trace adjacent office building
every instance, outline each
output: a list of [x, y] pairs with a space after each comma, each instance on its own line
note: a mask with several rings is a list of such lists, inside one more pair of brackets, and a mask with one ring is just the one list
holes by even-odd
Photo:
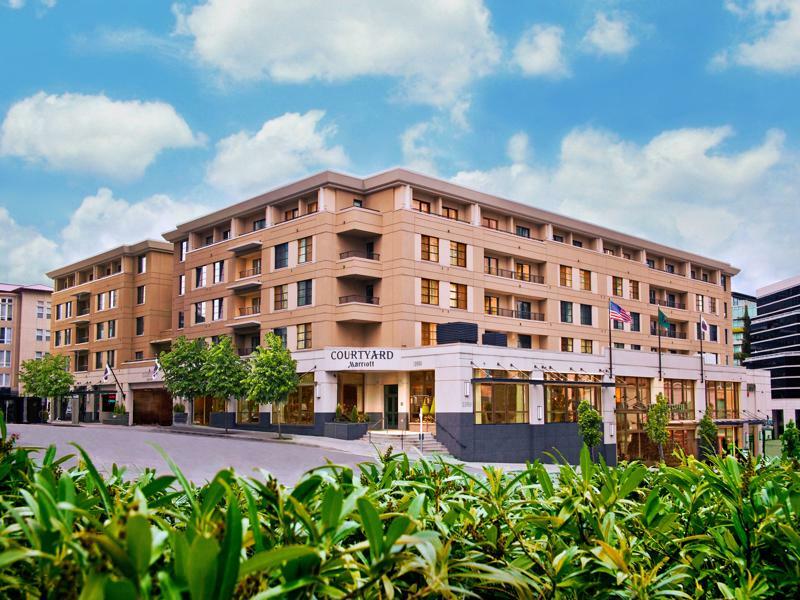
[[32, 414], [40, 411], [30, 403], [23, 400], [24, 392], [19, 382], [19, 370], [22, 363], [26, 360], [41, 358], [49, 351], [51, 333], [50, 324], [51, 298], [52, 288], [42, 285], [21, 285], [0, 283], [0, 401], [8, 419], [18, 421], [37, 418]]
[[[556, 448], [574, 461], [579, 447], [576, 407], [585, 398], [603, 414], [604, 451], [609, 461], [655, 454], [642, 429], [647, 408], [659, 392], [666, 394], [672, 410], [671, 440], [691, 453], [696, 450], [696, 423], [709, 410], [720, 428], [720, 444], [753, 447], [761, 420], [757, 410], [769, 397], [768, 374], [733, 366], [731, 278], [739, 271], [729, 264], [397, 168], [364, 179], [326, 171], [186, 223], [164, 235], [173, 244], [171, 334], [212, 339], [229, 334], [243, 356], [249, 354], [268, 331], [278, 334], [292, 351], [302, 374], [300, 388], [276, 415], [269, 407], [196, 400], [192, 408], [194, 423], [272, 429], [278, 416], [287, 431], [322, 435], [338, 410], [366, 412], [376, 427], [428, 430], [457, 457], [469, 460], [528, 460]], [[631, 323], [613, 323], [609, 349], [609, 298], [631, 314]], [[711, 326], [703, 344], [707, 364], [701, 366], [699, 324], [701, 315]], [[658, 340], [658, 311], [665, 313], [668, 325]]]
[[732, 312], [733, 322], [732, 326], [734, 350], [733, 356], [734, 364], [738, 366], [742, 364], [742, 343], [745, 331], [745, 314], [751, 321], [757, 314], [757, 298], [753, 296], [737, 292], [732, 292]]
[[772, 398], [771, 413], [773, 424], [773, 438], [782, 435], [785, 424], [790, 420], [800, 423], [800, 276], [775, 283], [757, 290], [757, 317], [752, 320], [751, 331], [752, 354], [746, 362], [748, 367], [767, 370], [771, 375], [771, 394]]
[[[130, 424], [171, 424], [172, 402], [159, 378], [152, 378], [154, 360], [160, 351], [168, 349], [171, 341], [172, 245], [161, 241], [145, 241], [132, 245], [122, 246], [47, 273], [54, 281], [51, 352], [66, 356], [77, 381], [73, 397], [64, 399], [55, 411], [54, 418], [71, 418], [72, 407], [77, 406], [82, 420], [99, 421], [110, 418], [117, 403], [124, 404]], [[107, 365], [111, 371], [104, 377]]]

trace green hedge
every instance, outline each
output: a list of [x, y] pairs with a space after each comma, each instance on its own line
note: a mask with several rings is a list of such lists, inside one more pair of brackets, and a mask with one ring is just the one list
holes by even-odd
[[52, 447], [34, 462], [32, 450], [16, 447], [3, 428], [0, 461], [0, 598], [146, 598], [460, 598], [721, 598], [796, 597], [800, 588], [800, 476], [789, 462], [739, 462], [731, 456], [705, 465], [689, 457], [677, 468], [648, 469], [637, 462], [615, 468], [593, 465], [584, 450], [581, 470], [562, 465], [555, 482], [540, 463], [512, 475], [488, 468], [481, 477], [441, 461], [411, 461], [404, 455], [385, 455], [378, 464], [363, 464], [357, 470], [329, 464], [307, 473], [293, 489], [285, 488], [267, 474], [254, 480], [223, 469], [207, 485], [195, 486], [171, 462], [172, 476], [148, 471], [130, 482], [117, 467], [104, 479], [79, 447], [79, 466], [67, 469]]

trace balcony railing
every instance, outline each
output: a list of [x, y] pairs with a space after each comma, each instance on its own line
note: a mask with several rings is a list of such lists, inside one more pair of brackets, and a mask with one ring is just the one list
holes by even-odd
[[686, 310], [686, 304], [674, 301], [658, 299], [654, 299], [650, 298], [650, 304], [671, 308]]
[[358, 295], [347, 295], [339, 297], [339, 304], [359, 303], [366, 304], [379, 305], [379, 298], [374, 296]]
[[376, 253], [357, 250], [349, 250], [351, 251], [340, 252], [340, 259], [355, 258], [361, 258], [369, 260], [373, 260], [377, 261], [380, 260], [380, 254]]
[[501, 316], [527, 320], [544, 321], [545, 317], [543, 313], [532, 312], [523, 310], [524, 311], [502, 308], [492, 308], [494, 307], [485, 309], [485, 314], [496, 316]]
[[739, 410], [736, 408], [729, 408], [717, 410], [713, 407], [709, 407], [708, 412], [709, 416], [713, 419], [739, 419], [740, 417]]
[[253, 347], [240, 347], [236, 349], [239, 356], [248, 356], [252, 354], [255, 350], [255, 348]]
[[[679, 339], [683, 340], [687, 339], [687, 334], [683, 332], [670, 331], [668, 330], [664, 331], [662, 327], [661, 336], [674, 339]], [[653, 324], [651, 327], [651, 335], [657, 336], [658, 334], [656, 326]]]
[[239, 271], [239, 278], [241, 279], [258, 275], [262, 272], [260, 267], [246, 270]]
[[484, 272], [488, 274], [511, 279], [541, 284], [544, 283], [544, 277], [539, 275], [522, 273], [510, 270], [491, 267], [484, 267]]
[[253, 305], [251, 306], [239, 307], [239, 315], [242, 316], [251, 315], [255, 315], [260, 314], [261, 310], [260, 305]]
[[683, 277], [686, 275], [676, 270], [671, 270], [671, 271], [665, 268], [661, 268], [653, 265], [647, 265], [650, 269], [666, 273]]
[[78, 305], [76, 312], [77, 316], [81, 316], [88, 315], [90, 312], [90, 307], [88, 306], [83, 307], [79, 306]]
[[471, 220], [463, 217], [459, 214], [458, 218], [456, 218], [442, 214], [431, 212], [432, 211], [421, 210], [415, 207], [414, 210], [423, 214], [434, 216], [456, 221], [467, 224], [471, 223]]
[[89, 336], [87, 335], [85, 336], [76, 336], [76, 344], [84, 344], [89, 342]]

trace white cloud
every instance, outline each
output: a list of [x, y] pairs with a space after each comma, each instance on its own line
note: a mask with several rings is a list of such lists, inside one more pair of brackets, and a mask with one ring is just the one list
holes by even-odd
[[435, 160], [439, 154], [431, 143], [430, 136], [438, 127], [435, 121], [426, 121], [411, 126], [402, 133], [400, 139], [404, 166], [409, 169], [430, 175], [435, 175], [437, 171]]
[[442, 107], [457, 101], [470, 82], [489, 73], [500, 60], [500, 45], [490, 26], [490, 14], [481, 0], [397, 0], [377, 3], [372, 0], [342, 0], [338, 2], [319, 2], [312, 0], [281, 2], [209, 0], [190, 9], [176, 10], [176, 32], [193, 37], [194, 52], [200, 60], [236, 80], [270, 80], [287, 83], [303, 83], [316, 80], [337, 82], [363, 76], [386, 76], [400, 79], [402, 95], [416, 102]]
[[236, 195], [250, 195], [263, 192], [290, 179], [299, 177], [313, 170], [345, 167], [349, 161], [343, 147], [329, 143], [336, 131], [333, 125], [320, 125], [326, 112], [319, 110], [310, 110], [304, 114], [288, 113], [265, 122], [259, 131], [254, 134], [242, 131], [220, 140], [216, 145], [216, 155], [207, 168], [206, 181], [213, 186]]
[[562, 27], [551, 25], [534, 25], [526, 31], [518, 42], [513, 53], [514, 61], [524, 74], [530, 76], [540, 76], [552, 78], [560, 78], [570, 76], [570, 71], [565, 58], [562, 53], [564, 31]]
[[114, 196], [110, 189], [100, 188], [96, 194], [85, 197], [66, 225], [54, 239], [49, 239], [33, 228], [20, 225], [12, 218], [7, 209], [0, 207], [0, 254], [6, 258], [0, 262], [0, 280], [15, 283], [49, 282], [45, 275], [47, 271], [124, 244], [134, 243], [146, 239], [160, 240], [162, 234], [174, 228], [176, 224], [200, 216], [210, 209], [193, 201], [180, 201], [161, 194], [154, 195], [137, 202], [131, 202]]
[[735, 288], [744, 291], [795, 273], [800, 257], [795, 234], [800, 222], [796, 191], [800, 185], [800, 159], [783, 149], [784, 133], [769, 130], [762, 143], [738, 152], [724, 152], [723, 144], [734, 132], [728, 127], [667, 130], [641, 146], [606, 131], [591, 128], [575, 129], [563, 138], [558, 163], [550, 168], [519, 160], [527, 155], [527, 142], [517, 133], [508, 145], [511, 164], [482, 171], [459, 172], [453, 178], [455, 182], [649, 239], [727, 261], [743, 269], [735, 281]]
[[631, 32], [628, 20], [620, 15], [611, 18], [602, 12], [597, 12], [592, 26], [587, 32], [583, 40], [584, 46], [594, 53], [606, 55], [626, 56], [637, 43], [635, 36]]
[[41, 162], [53, 169], [97, 174], [121, 180], [129, 180], [141, 176], [161, 151], [170, 148], [192, 147], [201, 144], [201, 139], [194, 135], [187, 124], [171, 105], [162, 102], [114, 101], [103, 95], [88, 95], [74, 94], [52, 95], [40, 92], [12, 105], [3, 121], [0, 133], [0, 156], [13, 156], [37, 163]]
[[800, 0], [754, 0], [739, 2], [728, 0], [725, 7], [744, 21], [750, 26], [751, 33], [746, 41], [742, 41], [730, 48], [723, 50], [714, 56], [711, 62], [712, 68], [725, 68], [735, 65], [771, 72], [795, 72], [800, 69]]
[[25, 0], [8, 0], [8, 6], [12, 9], [19, 9], [23, 8], [25, 4]]

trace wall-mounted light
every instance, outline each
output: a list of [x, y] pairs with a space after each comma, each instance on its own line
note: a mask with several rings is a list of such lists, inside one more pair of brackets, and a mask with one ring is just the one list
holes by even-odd
[[471, 386], [470, 382], [464, 382], [464, 397], [469, 397], [470, 395], [471, 390]]
[[315, 396], [318, 400], [319, 399], [321, 398], [321, 394], [319, 382], [314, 381], [315, 392]]
[[610, 423], [609, 431], [609, 435], [612, 439], [615, 435], [616, 425], [613, 421], [612, 423]]
[[537, 420], [542, 420], [543, 418], [543, 407], [541, 406], [537, 406]]

